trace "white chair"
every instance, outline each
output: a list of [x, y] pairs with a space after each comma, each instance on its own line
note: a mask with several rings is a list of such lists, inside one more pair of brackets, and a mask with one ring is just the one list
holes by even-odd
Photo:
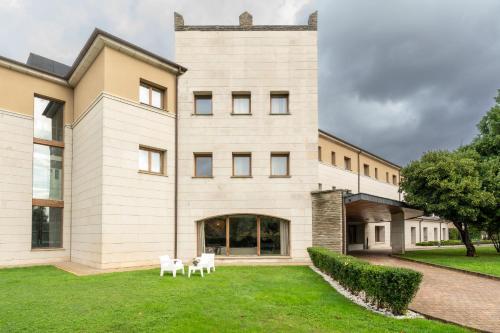
[[172, 272], [174, 278], [176, 277], [176, 273], [179, 269], [181, 271], [183, 275], [185, 274], [183, 262], [179, 259], [172, 259], [167, 255], [163, 255], [165, 256], [160, 256], [160, 263], [161, 269], [160, 276], [163, 276], [164, 272]]
[[210, 274], [210, 269], [213, 269], [214, 273], [215, 271], [215, 254], [213, 253], [202, 253], [201, 257], [196, 258], [200, 261], [198, 265], [202, 267], [207, 269], [207, 273]]

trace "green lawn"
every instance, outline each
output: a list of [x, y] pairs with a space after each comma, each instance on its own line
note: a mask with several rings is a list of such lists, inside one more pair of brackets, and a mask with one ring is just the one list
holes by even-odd
[[159, 277], [159, 270], [149, 270], [80, 277], [75, 276], [50, 266], [8, 269], [0, 270], [0, 331], [5, 332], [110, 332], [165, 331], [172, 332], [445, 332], [464, 332], [465, 330], [456, 326], [421, 319], [415, 320], [397, 320], [374, 314], [348, 301], [336, 292], [319, 276], [307, 267], [219, 267], [216, 272], [203, 278], [196, 276], [190, 278], [179, 276], [174, 280], [171, 276]]
[[465, 247], [461, 248], [445, 248], [429, 250], [411, 251], [407, 251], [403, 257], [430, 263], [462, 269], [470, 271], [488, 274], [498, 276], [500, 277], [500, 256], [492, 246], [484, 246], [480, 247], [476, 247], [477, 257], [465, 257], [466, 252]]

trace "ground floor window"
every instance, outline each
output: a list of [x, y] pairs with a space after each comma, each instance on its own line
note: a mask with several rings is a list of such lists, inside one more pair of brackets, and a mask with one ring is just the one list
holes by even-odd
[[289, 255], [289, 221], [282, 219], [268, 216], [250, 215], [232, 215], [230, 216], [222, 216], [200, 221], [198, 224], [198, 244], [199, 252], [214, 253], [217, 255], [236, 256], [258, 256]]
[[384, 243], [385, 241], [385, 227], [383, 226], [375, 226], [375, 242], [380, 243]]
[[32, 206], [32, 248], [57, 248], [62, 246], [62, 208], [37, 206]]
[[411, 244], [415, 245], [416, 243], [416, 227], [411, 227]]

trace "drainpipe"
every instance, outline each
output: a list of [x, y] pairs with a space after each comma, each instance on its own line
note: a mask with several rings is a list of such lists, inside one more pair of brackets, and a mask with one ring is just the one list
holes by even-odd
[[422, 226], [421, 228], [422, 219], [420, 219], [419, 222], [419, 242], [422, 242]]
[[[401, 173], [399, 169], [398, 171], [398, 186], [399, 186], [401, 181], [401, 177], [400, 173]], [[398, 189], [399, 201], [401, 201], [401, 193]]]
[[175, 157], [174, 166], [175, 170], [174, 171], [174, 258], [177, 258], [178, 246], [178, 186], [178, 120], [179, 116], [178, 103], [178, 82], [179, 72], [176, 75], [176, 80], [175, 85], [176, 85], [175, 108], [176, 112], [175, 117], [175, 148], [174, 159]]
[[360, 155], [361, 151], [358, 151], [357, 158], [357, 164], [358, 180], [358, 193], [361, 193], [360, 188]]

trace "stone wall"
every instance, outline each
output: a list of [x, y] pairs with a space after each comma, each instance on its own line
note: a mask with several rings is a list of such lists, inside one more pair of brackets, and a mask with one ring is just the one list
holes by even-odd
[[343, 192], [338, 190], [330, 190], [328, 191], [320, 191], [312, 193], [312, 214], [313, 222], [312, 226], [313, 238], [313, 246], [320, 246], [338, 252], [344, 252], [343, 229], [344, 227]]

